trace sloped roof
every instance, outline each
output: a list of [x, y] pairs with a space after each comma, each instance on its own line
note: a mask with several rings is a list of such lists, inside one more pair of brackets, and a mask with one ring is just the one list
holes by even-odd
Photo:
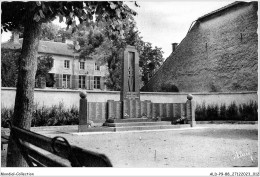
[[38, 52], [45, 53], [61, 55], [71, 56], [78, 55], [77, 53], [76, 52], [75, 54], [73, 49], [71, 49], [71, 45], [65, 43], [49, 41], [40, 41], [39, 46]]
[[[44, 41], [40, 40], [39, 42], [39, 46], [38, 51], [40, 53], [44, 53], [60, 55], [69, 56], [79, 56], [79, 53], [74, 53], [74, 50], [71, 49], [71, 45], [66, 43], [57, 42], [49, 41]], [[5, 43], [2, 43], [1, 46], [2, 48], [17, 49], [22, 47], [23, 40], [21, 38], [19, 41], [19, 45], [18, 43], [14, 43], [13, 41], [9, 41]]]
[[217, 14], [226, 10], [228, 10], [233, 7], [240, 5], [249, 4], [253, 2], [257, 2], [258, 1], [246, 2], [240, 1], [236, 1], [236, 2], [229, 4], [223, 7], [211, 12], [200, 17], [197, 20], [193, 21], [188, 32], [184, 38], [182, 40], [175, 50], [175, 51], [170, 54], [163, 63], [160, 67], [150, 79], [146, 85], [144, 85], [142, 89], [146, 87], [149, 87], [150, 82], [157, 76], [164, 67], [165, 65], [166, 67], [169, 61], [174, 60], [176, 52], [178, 49], [178, 48], [183, 42], [187, 36], [194, 24], [201, 20], [203, 20], [207, 18], [212, 16], [213, 15]]
[[213, 11], [198, 18], [197, 21], [204, 20], [204, 19], [209, 17], [218, 13], [226, 10], [237, 5], [244, 4], [242, 3], [246, 3], [248, 2], [236, 1], [232, 3], [218, 9]]

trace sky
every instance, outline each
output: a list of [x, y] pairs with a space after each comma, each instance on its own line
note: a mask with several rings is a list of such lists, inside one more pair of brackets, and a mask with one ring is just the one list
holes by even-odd
[[[143, 41], [152, 43], [153, 48], [156, 46], [161, 48], [164, 53], [163, 56], [165, 59], [171, 54], [172, 49], [171, 43], [180, 43], [184, 37], [185, 37], [192, 22], [202, 16], [224, 6], [225, 6], [235, 1], [227, 0], [209, 0], [205, 1], [201, 0], [167, 0], [169, 1], [161, 0], [163, 1], [155, 0], [151, 1], [147, 0], [140, 0], [136, 2], [141, 6], [136, 8], [132, 2], [127, 2], [127, 5], [131, 8], [136, 11], [138, 15], [134, 17], [136, 21], [138, 30], [143, 38]], [[4, 42], [10, 39], [11, 33], [3, 33], [1, 41]], [[54, 23], [58, 24], [57, 19]]]
[[[164, 53], [163, 55], [165, 59], [171, 54], [172, 50], [172, 43], [180, 43], [187, 33], [189, 29], [192, 22], [200, 17], [217, 9], [227, 5], [233, 2], [228, 0], [224, 1], [218, 0], [219, 1], [211, 0], [206, 1], [186, 0], [174, 0], [170, 1], [137, 1], [141, 8], [132, 8], [139, 14], [135, 18], [137, 25], [139, 31], [140, 31], [144, 41], [152, 43], [153, 47], [157, 46], [161, 48]], [[128, 5], [131, 7], [134, 5]]]

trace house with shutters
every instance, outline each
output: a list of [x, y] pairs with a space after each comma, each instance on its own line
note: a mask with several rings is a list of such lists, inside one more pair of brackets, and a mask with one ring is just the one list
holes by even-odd
[[[53, 59], [54, 59], [52, 68], [49, 72], [49, 77], [55, 81], [54, 84], [45, 83], [46, 87], [56, 88], [61, 89], [75, 89], [98, 90], [105, 90], [104, 78], [108, 71], [107, 66], [103, 65], [100, 66], [95, 60], [89, 58], [85, 59], [79, 59], [79, 53], [75, 53], [75, 50], [71, 47], [72, 45], [71, 41], [67, 41], [64, 43], [60, 42], [48, 41], [44, 41], [40, 40], [39, 44], [38, 53], [39, 56], [48, 54], [52, 55]], [[10, 41], [1, 44], [1, 47], [13, 49], [22, 48], [22, 41], [17, 34], [13, 34], [12, 38]]]

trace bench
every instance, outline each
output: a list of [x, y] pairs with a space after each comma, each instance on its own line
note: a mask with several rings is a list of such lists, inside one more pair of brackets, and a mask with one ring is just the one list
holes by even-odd
[[20, 128], [13, 126], [9, 122], [11, 133], [10, 140], [13, 140], [16, 145], [20, 151], [20, 152], [30, 167], [84, 167], [82, 166], [89, 167], [113, 167], [110, 161], [105, 155], [91, 151], [83, 149], [79, 147], [71, 145], [69, 143], [64, 137], [58, 136], [51, 138], [35, 133], [25, 129]]
[[4, 146], [7, 146], [9, 140], [9, 136], [5, 135], [6, 134], [2, 135], [1, 133], [1, 150], [7, 151], [5, 150], [8, 149]]

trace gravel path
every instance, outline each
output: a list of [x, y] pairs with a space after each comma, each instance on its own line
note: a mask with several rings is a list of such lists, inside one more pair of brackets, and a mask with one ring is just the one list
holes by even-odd
[[[91, 133], [82, 135], [68, 134], [61, 134], [45, 131], [40, 132], [47, 136], [52, 137], [60, 135], [66, 138], [72, 144], [90, 150], [106, 154], [110, 159], [114, 167], [170, 167], [226, 167], [258, 167], [258, 125], [247, 125], [225, 124], [219, 125], [213, 124], [211, 125], [199, 125], [193, 129], [164, 130], [162, 131], [136, 132], [101, 133]], [[4, 161], [2, 161], [2, 165], [4, 165]]]

